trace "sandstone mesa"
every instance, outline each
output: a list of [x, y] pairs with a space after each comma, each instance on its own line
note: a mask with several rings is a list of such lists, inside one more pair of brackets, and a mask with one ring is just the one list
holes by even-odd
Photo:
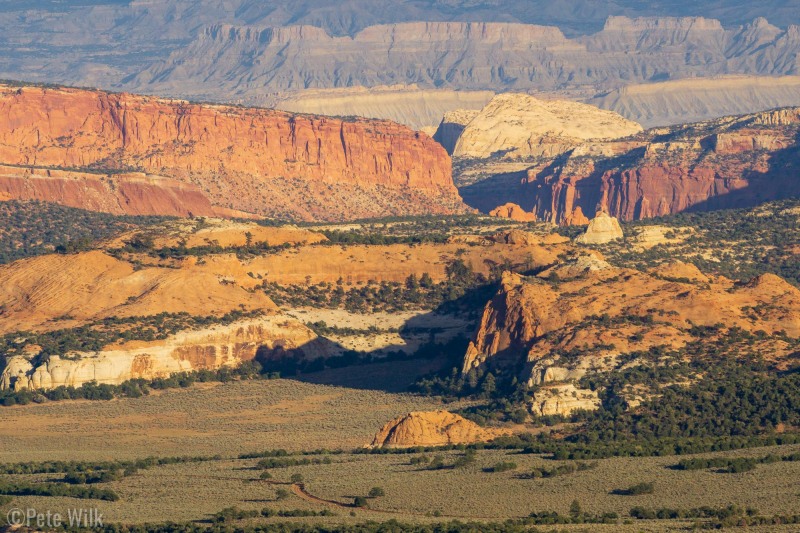
[[[424, 134], [390, 122], [361, 119], [349, 120], [293, 114], [274, 110], [193, 104], [176, 100], [64, 88], [14, 87], [2, 86], [0, 92], [0, 163], [29, 167], [97, 169], [115, 173], [135, 169], [185, 183], [189, 194], [216, 207], [278, 217], [308, 220], [336, 220], [384, 216], [394, 214], [458, 213], [466, 211], [452, 182], [450, 159], [440, 145]], [[121, 203], [107, 190], [99, 202]], [[58, 201], [61, 195], [42, 193], [40, 199]], [[95, 185], [95, 193], [84, 192], [82, 197], [103, 195], [103, 191]], [[5, 187], [6, 194], [26, 187]]]

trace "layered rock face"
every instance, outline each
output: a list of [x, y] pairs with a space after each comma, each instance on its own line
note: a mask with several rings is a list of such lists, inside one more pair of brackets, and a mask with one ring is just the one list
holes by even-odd
[[140, 378], [148, 380], [168, 377], [174, 373], [202, 370], [215, 370], [225, 367], [235, 367], [256, 357], [280, 357], [290, 352], [313, 358], [328, 355], [326, 345], [310, 330], [297, 320], [282, 316], [270, 316], [237, 322], [226, 326], [213, 326], [204, 330], [182, 332], [163, 341], [145, 342], [134, 342], [104, 349], [98, 352], [74, 352], [38, 361], [36, 353], [9, 357], [0, 378], [0, 390], [45, 390], [63, 386], [79, 387], [88, 382], [119, 384], [127, 380]]
[[627, 221], [672, 214], [689, 210], [701, 211], [725, 208], [750, 207], [766, 201], [790, 197], [800, 193], [800, 182], [795, 178], [800, 157], [800, 108], [788, 108], [760, 113], [668, 128], [655, 128], [636, 136], [614, 141], [588, 141], [560, 156], [533, 160], [528, 171], [516, 174], [512, 183], [504, 174], [461, 189], [467, 202], [478, 207], [495, 206], [512, 200], [535, 214], [539, 220], [562, 224], [572, 220], [577, 209], [586, 214], [601, 210], [618, 219]]
[[525, 94], [506, 93], [497, 95], [474, 117], [466, 124], [453, 150], [453, 157], [484, 158], [499, 155], [509, 158], [552, 157], [562, 154], [589, 139], [612, 139], [629, 136], [642, 131], [641, 126], [614, 113], [580, 103], [558, 100], [544, 101]]
[[721, 76], [719, 77], [682, 79], [653, 83], [630, 85], [593, 97], [587, 103], [616, 112], [647, 127], [661, 126], [706, 120], [729, 115], [737, 115], [790, 106], [800, 106], [800, 76]]
[[[760, 18], [744, 26], [724, 28], [719, 21], [698, 17], [668, 18], [642, 18], [610, 17], [600, 32], [571, 40], [555, 27], [508, 23], [421, 22], [366, 27], [352, 36], [331, 36], [319, 27], [307, 26], [276, 28], [219, 24], [205, 28], [191, 44], [172, 53], [169, 58], [146, 69], [127, 83], [130, 90], [187, 95], [197, 98], [230, 98], [231, 94], [246, 101], [267, 92], [359, 85], [369, 87], [382, 85], [418, 83], [422, 88], [450, 88], [478, 90], [574, 90], [586, 92], [616, 89], [623, 84], [728, 74], [797, 75], [800, 31], [796, 25], [783, 30]], [[331, 53], [339, 60], [330, 62]]]
[[[330, 35], [352, 35], [372, 25], [419, 21], [459, 21], [516, 22], [557, 26], [569, 35], [586, 35], [599, 30], [609, 15], [646, 16], [650, 17], [696, 15], [719, 18], [726, 27], [736, 27], [766, 14], [782, 27], [800, 22], [797, 6], [791, 1], [765, 3], [736, 0], [717, 0], [700, 4], [686, 0], [653, 3], [630, 0], [579, 0], [555, 3], [550, 0], [497, 0], [482, 2], [471, 0], [367, 0], [296, 2], [273, 0], [174, 0], [169, 2], [104, 0], [73, 2], [47, 2], [12, 0], [4, 2], [0, 11], [0, 26], [5, 30], [0, 39], [0, 74], [3, 79], [53, 80], [85, 86], [111, 86], [189, 44], [200, 28], [222, 23], [271, 27], [299, 24], [321, 27]], [[272, 80], [246, 76], [237, 80], [241, 91]], [[298, 60], [303, 63], [321, 62], [318, 57], [303, 55]], [[250, 59], [258, 66], [262, 59], [255, 54]], [[53, 31], [53, 22], [58, 18], [58, 31]], [[373, 75], [371, 66], [361, 76]], [[85, 52], [88, 47], [92, 50], [90, 58]], [[331, 50], [339, 58], [341, 50]], [[678, 50], [676, 60], [685, 55]], [[343, 75], [340, 84], [349, 80]]]
[[549, 416], [553, 415], [568, 416], [578, 410], [591, 411], [597, 410], [601, 404], [596, 391], [576, 388], [571, 382], [567, 384], [555, 385], [541, 388], [533, 394], [529, 407], [532, 413], [538, 416]]
[[301, 116], [270, 110], [198, 105], [139, 96], [67, 89], [0, 87], [0, 162], [26, 166], [113, 169], [136, 168], [200, 187], [213, 206], [287, 218], [333, 220], [399, 214], [450, 213], [464, 210], [452, 181], [449, 157], [437, 143], [425, 135], [390, 122]]
[[454, 444], [466, 444], [490, 440], [499, 434], [482, 428], [473, 422], [446, 411], [432, 411], [430, 412], [413, 412], [397, 417], [386, 424], [375, 436], [369, 447], [378, 447], [397, 448], [417, 446], [436, 446]]
[[0, 200], [35, 200], [53, 202], [71, 207], [122, 215], [167, 215], [183, 217], [200, 216], [233, 216], [245, 218], [252, 217], [249, 213], [214, 206], [197, 186], [168, 178], [132, 172], [107, 175], [81, 172], [46, 169], [13, 167], [0, 165]]
[[[708, 341], [707, 335], [692, 328], [722, 324], [755, 334], [760, 330], [770, 335], [783, 331], [791, 340], [800, 337], [800, 290], [775, 275], [765, 274], [746, 284], [737, 284], [722, 277], [712, 278], [704, 275], [693, 266], [681, 263], [666, 264], [650, 272], [616, 268], [594, 256], [580, 256], [543, 272], [537, 277], [524, 277], [514, 274], [504, 275], [498, 294], [486, 305], [479, 328], [465, 355], [463, 373], [473, 369], [524, 368], [520, 377], [531, 385], [548, 386], [573, 382], [590, 371], [603, 371], [614, 365], [618, 356], [662, 346], [677, 350], [692, 341]], [[532, 403], [532, 410], [541, 414], [553, 413], [553, 408], [563, 414], [580, 404], [565, 403], [564, 390], [539, 393]], [[778, 362], [791, 355], [793, 342], [785, 342], [779, 334], [769, 340], [768, 359]], [[595, 401], [583, 392], [570, 390], [568, 395], [577, 400]], [[559, 280], [548, 284], [542, 279]]]

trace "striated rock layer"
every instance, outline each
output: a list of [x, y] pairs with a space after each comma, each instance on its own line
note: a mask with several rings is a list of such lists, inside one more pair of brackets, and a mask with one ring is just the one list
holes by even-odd
[[774, 108], [800, 105], [800, 76], [718, 76], [720, 77], [679, 79], [653, 83], [630, 85], [593, 97], [587, 103], [616, 112], [647, 127], [661, 126], [712, 119], [729, 115], [752, 113]]
[[197, 186], [168, 178], [132, 172], [108, 175], [27, 167], [0, 166], [0, 201], [11, 200], [40, 200], [95, 211], [124, 215], [162, 215], [186, 217], [199, 216], [253, 218], [253, 214], [214, 206]]
[[349, 120], [291, 114], [272, 110], [203, 105], [138, 96], [72, 89], [22, 88], [0, 86], [0, 163], [28, 166], [109, 169], [137, 169], [198, 186], [215, 206], [280, 217], [332, 220], [405, 214], [452, 213], [465, 210], [452, 182], [450, 160], [442, 147], [426, 135], [388, 121]]
[[375, 436], [370, 446], [392, 448], [418, 446], [434, 446], [454, 444], [466, 444], [490, 440], [498, 434], [485, 429], [471, 421], [447, 411], [440, 410], [429, 412], [413, 412], [397, 417], [386, 424]]
[[281, 94], [273, 107], [290, 112], [334, 116], [355, 116], [388, 120], [409, 126], [413, 129], [436, 128], [442, 117], [455, 110], [466, 109], [481, 109], [495, 94], [490, 91], [460, 91], [441, 89], [421, 89], [414, 84], [370, 88], [360, 87], [352, 87], [333, 89], [310, 89]]
[[36, 353], [9, 357], [0, 378], [0, 390], [7, 389], [17, 390], [28, 389], [44, 390], [62, 386], [78, 387], [89, 382], [118, 384], [131, 379], [140, 378], [149, 380], [167, 377], [175, 373], [199, 370], [215, 370], [225, 367], [235, 367], [256, 357], [279, 357], [289, 352], [299, 353], [312, 358], [327, 355], [326, 345], [310, 330], [299, 321], [283, 316], [277, 315], [237, 322], [223, 326], [213, 326], [203, 330], [181, 332], [163, 341], [133, 342], [95, 352], [74, 352], [37, 361]]
[[800, 195], [800, 182], [796, 178], [800, 161], [800, 108], [786, 108], [766, 112], [668, 128], [655, 128], [638, 135], [619, 140], [586, 142], [561, 155], [531, 160], [531, 168], [512, 177], [502, 174], [462, 188], [461, 193], [470, 205], [486, 210], [512, 200], [542, 220], [560, 224], [573, 220], [578, 209], [585, 214], [601, 210], [621, 220], [629, 221], [683, 212], [754, 206], [766, 201]]
[[335, 36], [314, 25], [275, 27], [217, 24], [198, 31], [194, 41], [124, 82], [130, 90], [194, 96], [198, 98], [240, 98], [246, 102], [269, 92], [316, 88], [418, 83], [422, 88], [444, 88], [494, 90], [582, 91], [611, 90], [630, 83], [730, 74], [767, 75], [771, 76], [797, 74], [800, 45], [800, 27], [779, 28], [760, 18], [742, 26], [725, 28], [718, 20], [700, 17], [609, 18], [600, 32], [570, 40], [558, 28], [514, 23], [460, 22], [417, 22], [369, 26], [350, 36]]

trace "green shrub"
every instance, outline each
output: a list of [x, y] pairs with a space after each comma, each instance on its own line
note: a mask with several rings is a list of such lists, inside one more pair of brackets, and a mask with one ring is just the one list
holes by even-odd
[[374, 487], [369, 491], [368, 496], [369, 498], [373, 498], [385, 496], [385, 492], [383, 488], [379, 487]]
[[616, 489], [611, 492], [612, 494], [616, 495], [633, 496], [637, 495], [654, 494], [654, 484], [651, 482], [642, 482], [625, 489]]

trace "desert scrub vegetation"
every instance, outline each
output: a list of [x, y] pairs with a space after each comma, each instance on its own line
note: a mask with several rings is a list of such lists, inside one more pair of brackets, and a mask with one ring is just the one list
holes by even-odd
[[445, 456], [441, 454], [436, 455], [422, 468], [425, 470], [449, 470], [467, 467], [475, 463], [476, 461], [476, 449], [472, 448], [465, 448], [463, 454], [458, 456], [451, 462], [447, 462]]
[[[363, 239], [362, 244], [370, 244], [370, 239], [379, 239], [383, 237], [394, 238], [406, 238], [410, 244], [412, 239], [422, 239], [424, 243], [440, 239], [443, 234], [457, 234], [481, 232], [481, 230], [497, 231], [498, 227], [511, 228], [513, 224], [504, 224], [505, 221], [483, 215], [467, 214], [465, 215], [434, 215], [412, 216], [398, 216], [357, 220], [352, 224], [359, 224], [358, 228], [346, 231], [322, 229], [318, 230], [324, 232], [338, 232], [345, 239]], [[312, 222], [298, 222], [299, 226], [314, 229], [321, 224]], [[358, 234], [362, 237], [350, 237], [350, 233]]]
[[109, 489], [101, 489], [94, 487], [80, 486], [58, 483], [32, 483], [8, 481], [0, 481], [0, 495], [15, 496], [69, 497], [83, 499], [91, 499], [111, 501], [115, 501], [119, 500], [119, 496], [113, 491]]
[[800, 524], [800, 515], [785, 515], [765, 516], [759, 515], [756, 509], [731, 505], [724, 508], [702, 507], [690, 509], [677, 509], [665, 508], [653, 509], [641, 507], [635, 507], [630, 510], [630, 516], [636, 519], [645, 520], [706, 519], [698, 524], [701, 529], [718, 529], [736, 527], [748, 527], [770, 525]]
[[8, 263], [22, 258], [56, 252], [61, 253], [71, 253], [88, 250], [95, 247], [99, 241], [109, 239], [130, 230], [150, 227], [171, 219], [166, 217], [123, 216], [100, 213], [48, 203], [36, 201], [0, 201], [0, 264]]
[[[64, 482], [72, 484], [83, 484], [102, 483], [119, 479], [125, 476], [133, 475], [139, 471], [159, 466], [222, 460], [220, 455], [212, 456], [152, 457], [128, 461], [102, 461], [98, 462], [78, 461], [50, 461], [0, 464], [0, 474], [9, 475], [20, 475], [61, 473], [65, 474]], [[103, 474], [107, 474], [109, 479], [103, 479]]]
[[580, 461], [562, 464], [552, 467], [538, 467], [517, 476], [521, 479], [535, 479], [556, 477], [594, 469], [597, 467], [597, 462], [588, 463]]
[[321, 230], [328, 240], [317, 244], [321, 246], [342, 245], [380, 245], [403, 244], [440, 243], [445, 243], [448, 238], [447, 234], [440, 229], [437, 231], [423, 232], [415, 234], [399, 235], [394, 235], [386, 233], [370, 232], [362, 232], [355, 230], [344, 231], [340, 230]]
[[[622, 224], [626, 239], [618, 243], [600, 246], [607, 259], [616, 264], [639, 269], [646, 269], [678, 257], [697, 266], [702, 272], [721, 275], [736, 280], [747, 280], [765, 273], [777, 274], [795, 285], [800, 285], [800, 265], [795, 252], [800, 244], [800, 216], [796, 211], [800, 205], [800, 199], [791, 199], [763, 204], [755, 208], [722, 210], [699, 213], [683, 213]], [[697, 231], [678, 244], [661, 244], [646, 250], [631, 249], [629, 239], [634, 229], [653, 225], [661, 225], [675, 228], [692, 227]]]
[[695, 359], [695, 368], [705, 377], [688, 386], [674, 385], [663, 387], [659, 398], [647, 401], [635, 410], [627, 409], [624, 397], [619, 393], [626, 383], [612, 381], [602, 394], [603, 408], [592, 416], [580, 440], [587, 443], [636, 438], [651, 439], [667, 437], [695, 437], [750, 436], [773, 433], [778, 426], [797, 427], [800, 422], [800, 373], [775, 374], [768, 371], [768, 367], [758, 361], [723, 359], [720, 361]]
[[271, 245], [266, 242], [249, 243], [239, 246], [221, 246], [217, 240], [211, 240], [206, 245], [187, 247], [186, 242], [182, 240], [175, 246], [156, 248], [154, 234], [150, 232], [141, 232], [134, 235], [121, 247], [107, 250], [109, 254], [120, 259], [124, 259], [126, 254], [146, 254], [154, 258], [163, 259], [183, 259], [189, 257], [196, 257], [201, 258], [209, 255], [226, 254], [234, 254], [241, 260], [246, 260], [255, 257], [273, 254], [302, 246], [300, 243], [285, 243], [277, 245]]
[[505, 461], [496, 463], [492, 466], [484, 468], [483, 471], [487, 473], [498, 473], [516, 470], [518, 466], [517, 463], [509, 461]]
[[331, 464], [331, 458], [326, 456], [321, 458], [317, 457], [304, 457], [300, 458], [290, 457], [269, 457], [259, 460], [256, 466], [263, 469], [284, 468], [295, 466], [327, 464]]
[[331, 455], [340, 455], [346, 453], [345, 450], [339, 449], [330, 450], [326, 449], [304, 450], [291, 452], [281, 448], [279, 449], [272, 449], [254, 452], [250, 452], [238, 455], [238, 459], [275, 458], [284, 458], [296, 456], [308, 456]]
[[615, 495], [626, 496], [633, 496], [642, 495], [653, 494], [655, 490], [653, 482], [642, 482], [626, 488], [612, 490], [611, 494]]
[[770, 464], [782, 462], [787, 462], [800, 461], [800, 453], [794, 453], [782, 456], [773, 454], [760, 457], [728, 458], [723, 457], [707, 458], [696, 458], [684, 459], [672, 467], [674, 470], [699, 470], [714, 469], [714, 471], [721, 473], [736, 473], [745, 472], [753, 470], [760, 464]]
[[338, 516], [333, 511], [326, 509], [318, 511], [306, 509], [280, 509], [264, 508], [260, 510], [244, 510], [234, 507], [230, 507], [218, 512], [213, 515], [213, 521], [216, 523], [225, 523], [260, 517], [270, 518], [275, 517], [321, 517]]
[[476, 272], [461, 259], [453, 259], [446, 267], [447, 279], [435, 283], [429, 274], [424, 273], [419, 277], [413, 274], [409, 275], [404, 283], [383, 281], [379, 283], [372, 281], [360, 286], [347, 287], [341, 278], [335, 283], [323, 282], [312, 285], [284, 285], [264, 280], [260, 288], [279, 306], [343, 309], [353, 313], [395, 312], [413, 309], [433, 309], [447, 303], [452, 307], [463, 309], [473, 309], [484, 304], [493, 291], [495, 283], [503, 270], [499, 266], [489, 279]]
[[258, 363], [250, 361], [233, 368], [226, 367], [215, 370], [201, 370], [174, 374], [168, 378], [158, 378], [153, 380], [131, 379], [118, 385], [98, 384], [94, 381], [85, 383], [79, 387], [61, 386], [46, 390], [0, 390], [0, 406], [6, 407], [51, 401], [60, 401], [81, 399], [86, 400], [111, 400], [117, 398], [137, 398], [149, 395], [152, 390], [162, 390], [176, 388], [188, 388], [196, 383], [213, 382], [227, 382], [245, 379], [276, 379], [281, 376], [274, 373], [264, 372]]

